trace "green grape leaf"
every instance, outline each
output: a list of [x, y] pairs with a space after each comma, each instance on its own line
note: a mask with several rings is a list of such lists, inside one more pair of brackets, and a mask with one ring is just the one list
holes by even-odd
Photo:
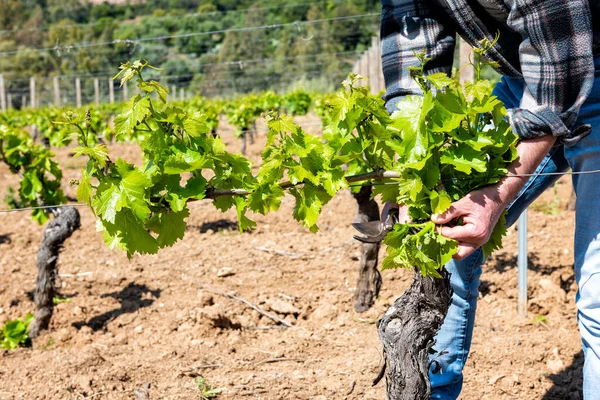
[[187, 134], [193, 137], [199, 137], [206, 134], [210, 132], [210, 128], [206, 122], [206, 117], [200, 112], [196, 112], [184, 119], [183, 126]]
[[441, 214], [445, 212], [450, 206], [452, 202], [451, 198], [445, 190], [441, 190], [437, 191], [434, 190], [430, 192], [431, 209], [433, 213], [437, 214]]
[[92, 206], [95, 210], [96, 215], [99, 215], [104, 220], [110, 223], [114, 224], [117, 212], [123, 208], [120, 202], [121, 193], [120, 192], [118, 186], [110, 185], [109, 187], [102, 189], [99, 188], [92, 202]]
[[425, 79], [430, 82], [438, 89], [442, 89], [447, 87], [454, 83], [454, 79], [453, 79], [443, 72], [439, 72], [439, 73], [430, 74], [425, 76]]
[[236, 196], [234, 199], [238, 220], [238, 225], [240, 232], [248, 230], [253, 228], [256, 226], [256, 222], [253, 221], [246, 216], [246, 213], [248, 209], [247, 203], [246, 199], [240, 196]]
[[466, 145], [457, 145], [453, 147], [445, 149], [440, 159], [441, 164], [453, 165], [455, 169], [466, 174], [471, 174], [472, 169], [478, 172], [485, 172], [487, 169], [485, 158], [483, 158], [481, 153]]
[[178, 240], [183, 239], [187, 224], [186, 225], [185, 219], [190, 216], [189, 209], [185, 208], [177, 212], [173, 211], [155, 214], [152, 219], [147, 223], [147, 228], [158, 234], [156, 240], [159, 247], [164, 247], [171, 246]]
[[[394, 179], [382, 182], [378, 185], [374, 185], [373, 190], [373, 197], [381, 194], [381, 201], [385, 203], [386, 202], [391, 202], [400, 203], [399, 199], [400, 195], [400, 185], [398, 180]], [[398, 185], [393, 183], [398, 182]]]
[[270, 211], [277, 211], [281, 204], [281, 199], [284, 197], [285, 193], [278, 184], [272, 185], [262, 185], [255, 189], [250, 195], [248, 201], [249, 208], [253, 211], [265, 215]]
[[488, 257], [495, 251], [502, 248], [502, 239], [506, 234], [507, 230], [506, 225], [506, 210], [501, 216], [499, 220], [495, 226], [489, 239], [487, 243], [482, 246], [484, 260]]
[[167, 96], [169, 92], [166, 87], [160, 85], [157, 81], [152, 80], [147, 82], [141, 82], [137, 85], [140, 89], [148, 93], [156, 91], [160, 99], [164, 104], [167, 100]]
[[323, 188], [310, 184], [306, 184], [301, 187], [295, 187], [290, 190], [290, 193], [296, 198], [296, 204], [294, 208], [293, 217], [300, 222], [313, 233], [317, 232], [318, 228], [316, 224], [322, 208], [331, 198], [331, 197]]
[[152, 180], [145, 174], [137, 168], [119, 159], [117, 162], [117, 169], [121, 176], [120, 189], [121, 198], [119, 199], [121, 206], [126, 206], [132, 210], [135, 216], [141, 220], [145, 220], [150, 213], [150, 211], [145, 194], [146, 189], [152, 186]]
[[83, 155], [87, 155], [93, 158], [97, 162], [99, 167], [104, 167], [109, 159], [108, 154], [108, 150], [106, 146], [102, 144], [95, 144], [94, 146], [90, 147], [79, 146], [74, 148], [73, 151], [75, 157]]
[[150, 101], [148, 97], [144, 97], [137, 95], [127, 102], [121, 114], [116, 117], [114, 122], [115, 126], [115, 131], [117, 135], [127, 135], [141, 122], [150, 114]]
[[92, 188], [89, 174], [84, 170], [82, 173], [82, 177], [79, 183], [77, 191], [77, 198], [79, 201], [87, 203], [89, 205], [91, 205], [92, 198], [93, 192], [93, 188]]
[[101, 222], [101, 228], [103, 232], [104, 241], [111, 247], [117, 247], [126, 251], [129, 258], [136, 252], [143, 254], [155, 254], [159, 248], [157, 240], [148, 232], [146, 227], [133, 214], [129, 209], [124, 209], [116, 213], [113, 223], [103, 220]]
[[209, 155], [200, 153], [194, 150], [181, 145], [176, 147], [172, 147], [172, 154], [168, 156], [164, 162], [164, 171], [168, 174], [180, 174], [185, 172], [189, 172], [202, 169], [203, 168], [210, 164]]

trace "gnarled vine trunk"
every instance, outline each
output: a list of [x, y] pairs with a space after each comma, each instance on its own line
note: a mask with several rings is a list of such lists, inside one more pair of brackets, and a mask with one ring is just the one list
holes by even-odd
[[374, 380], [374, 386], [386, 374], [387, 400], [430, 400], [430, 385], [428, 373], [429, 367], [429, 357], [432, 352], [432, 348], [435, 343], [433, 338], [441, 326], [446, 315], [451, 301], [452, 293], [448, 274], [444, 269], [442, 273], [443, 279], [423, 277], [415, 267], [414, 280], [410, 288], [400, 297], [392, 305], [378, 322], [378, 331], [383, 347], [385, 363], [379, 376]]
[[[362, 243], [359, 271], [354, 307], [356, 311], [360, 313], [366, 311], [372, 306], [380, 291], [382, 280], [380, 272], [377, 268], [380, 243]], [[378, 203], [371, 198], [372, 190], [372, 186], [363, 186], [359, 192], [353, 194], [358, 206], [354, 222], [361, 223], [372, 221], [377, 221], [380, 219]]]
[[253, 145], [257, 136], [257, 130], [256, 119], [253, 123], [252, 128], [249, 132], [250, 140], [250, 144]]
[[37, 256], [37, 266], [38, 270], [37, 283], [34, 293], [35, 309], [34, 318], [29, 327], [29, 336], [33, 338], [37, 337], [41, 330], [47, 329], [53, 312], [53, 299], [55, 295], [55, 283], [57, 272], [56, 267], [60, 250], [65, 240], [69, 238], [76, 229], [80, 228], [80, 215], [76, 208], [70, 207], [57, 208], [55, 212], [55, 219], [49, 222], [44, 230], [40, 247]]

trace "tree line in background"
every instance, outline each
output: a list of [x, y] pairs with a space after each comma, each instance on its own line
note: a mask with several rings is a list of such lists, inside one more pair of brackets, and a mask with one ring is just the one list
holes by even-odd
[[[76, 0], [5, 0], [0, 3], [0, 72], [4, 75], [9, 91], [27, 91], [29, 77], [76, 76], [109, 76], [115, 64], [136, 58], [145, 58], [169, 71], [165, 84], [189, 88], [209, 96], [270, 89], [286, 89], [300, 85], [313, 89], [327, 90], [337, 86], [350, 70], [354, 60], [370, 46], [372, 36], [378, 32], [378, 16], [379, 4], [378, 0], [334, 0], [292, 3], [281, 0], [236, 1], [226, 0], [201, 1], [197, 0], [151, 0], [137, 3], [113, 4], [93, 4]], [[155, 71], [158, 78], [163, 72]]]

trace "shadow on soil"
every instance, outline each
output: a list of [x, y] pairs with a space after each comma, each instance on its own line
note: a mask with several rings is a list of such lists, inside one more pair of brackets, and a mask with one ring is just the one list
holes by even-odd
[[0, 235], [0, 244], [3, 244], [8, 243], [8, 244], [12, 243], [12, 241], [11, 237], [12, 233], [8, 233], [10, 234], [4, 234]]
[[[491, 258], [487, 263], [487, 268], [496, 272], [503, 273], [508, 271], [517, 269], [518, 265], [517, 256], [511, 255], [504, 253], [498, 253]], [[563, 265], [549, 265], [540, 263], [539, 258], [536, 254], [529, 254], [528, 263], [528, 270], [533, 271], [546, 276], [552, 275], [556, 270], [567, 269], [574, 271], [573, 266], [567, 267]], [[560, 287], [567, 293], [569, 293], [575, 278], [574, 273], [565, 278], [561, 276]], [[484, 279], [481, 279], [480, 291], [483, 296], [488, 295], [490, 283]]]
[[[509, 255], [503, 252], [495, 255], [492, 259], [488, 261], [488, 265], [494, 270], [501, 273], [518, 268], [517, 256], [513, 255]], [[554, 271], [565, 268], [565, 265], [557, 265], [553, 266], [540, 263], [539, 258], [536, 254], [529, 254], [528, 263], [528, 269], [543, 275], [551, 275]]]
[[581, 350], [573, 359], [573, 363], [558, 374], [551, 374], [547, 377], [555, 384], [545, 393], [541, 400], [578, 400], [583, 398], [582, 390], [583, 378], [582, 370], [584, 359], [583, 353]]
[[[100, 296], [102, 298], [112, 297], [119, 300], [121, 304], [119, 308], [104, 313], [93, 317], [87, 321], [82, 321], [74, 322], [72, 325], [80, 330], [83, 326], [89, 326], [92, 330], [97, 331], [103, 329], [108, 322], [124, 314], [133, 313], [142, 308], [148, 307], [153, 304], [154, 300], [160, 297], [161, 289], [151, 290], [145, 285], [136, 284], [131, 282], [119, 292], [107, 293]], [[154, 298], [143, 298], [145, 294], [149, 294]]]
[[236, 221], [232, 221], [227, 219], [218, 219], [220, 220], [210, 222], [206, 222], [199, 226], [188, 226], [188, 229], [199, 229], [200, 233], [207, 233], [208, 231], [212, 231], [216, 233], [224, 231], [238, 231], [238, 224]]

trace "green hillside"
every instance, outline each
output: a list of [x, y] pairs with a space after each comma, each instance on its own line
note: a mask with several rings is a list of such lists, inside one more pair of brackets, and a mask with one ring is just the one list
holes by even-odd
[[61, 76], [61, 86], [72, 86], [69, 80], [80, 76], [86, 97], [93, 89], [90, 80], [101, 77], [103, 83], [115, 72], [119, 63], [131, 59], [145, 58], [165, 70], [154, 73], [162, 77], [162, 82], [209, 96], [268, 89], [284, 89], [301, 83], [312, 88], [325, 89], [338, 84], [350, 70], [352, 61], [370, 45], [371, 37], [378, 32], [379, 1], [372, 0], [293, 2], [278, 0], [239, 1], [225, 0], [204, 1], [192, 0], [153, 0], [137, 4], [81, 3], [76, 0], [4, 0], [0, 5], [0, 70], [15, 104], [19, 102], [20, 94], [28, 94], [30, 76], [36, 77], [42, 103], [50, 100], [42, 97], [44, 92], [50, 93], [53, 76]]

